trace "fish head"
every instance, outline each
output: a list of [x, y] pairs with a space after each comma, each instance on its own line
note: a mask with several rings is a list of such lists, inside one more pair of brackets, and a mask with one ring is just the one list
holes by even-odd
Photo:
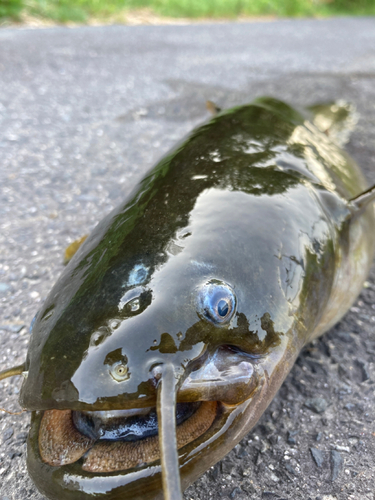
[[[283, 231], [285, 256], [278, 249], [280, 233], [275, 223], [265, 236], [265, 226], [257, 222], [250, 223], [253, 237], [238, 241], [238, 248], [227, 249], [230, 235], [208, 230], [213, 221], [201, 225], [199, 203], [188, 225], [177, 231], [163, 256], [150, 258], [139, 251], [131, 265], [110, 262], [103, 271], [101, 282], [90, 282], [94, 241], [88, 239], [82, 255], [68, 267], [38, 314], [33, 326], [26, 370], [28, 374], [21, 392], [21, 404], [33, 411], [33, 424], [29, 442], [29, 470], [43, 492], [40, 477], [43, 471], [46, 494], [59, 496], [76, 491], [106, 495], [120, 487], [124, 498], [157, 498], [161, 491], [159, 455], [155, 450], [158, 430], [156, 413], [157, 391], [163, 365], [172, 364], [175, 372], [177, 433], [182, 483], [186, 487], [208, 467], [226, 454], [257, 421], [276, 393], [306, 340], [306, 321], [316, 313], [306, 297], [317, 289], [305, 286], [306, 276], [314, 285], [314, 272], [321, 272], [322, 262], [317, 265], [315, 253], [310, 268], [298, 260], [298, 251], [292, 253], [288, 246], [301, 241], [293, 226]], [[217, 207], [215, 219], [224, 217], [230, 198], [237, 214], [245, 209], [241, 195], [213, 190], [205, 193], [201, 203]], [[145, 446], [134, 457], [133, 448], [140, 443]], [[259, 205], [253, 199], [253, 210], [267, 210]], [[52, 436], [59, 436], [58, 428], [61, 435], [51, 449]], [[236, 231], [242, 234], [241, 222], [236, 222]], [[212, 253], [206, 237], [216, 249]], [[265, 211], [263, 221], [271, 215]]]
[[[250, 113], [249, 124], [260, 120], [258, 107], [241, 109], [221, 118], [197, 132], [173, 155], [163, 159], [127, 200], [100, 223], [78, 251], [47, 298], [34, 323], [26, 365], [27, 376], [20, 394], [21, 405], [33, 412], [27, 467], [39, 488], [50, 498], [161, 499], [161, 473], [156, 405], [164, 366], [173, 366], [175, 381], [177, 440], [182, 486], [187, 486], [234, 447], [257, 422], [283, 382], [300, 351], [321, 318], [331, 290], [335, 267], [335, 228], [317, 194], [304, 172], [301, 149], [278, 144], [293, 132], [295, 124], [269, 132], [270, 118], [265, 114], [262, 133], [248, 139], [238, 115]], [[225, 161], [229, 149], [233, 158]]]

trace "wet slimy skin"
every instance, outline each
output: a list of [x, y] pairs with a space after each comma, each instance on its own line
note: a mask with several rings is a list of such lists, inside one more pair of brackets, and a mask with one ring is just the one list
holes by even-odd
[[184, 489], [222, 457], [254, 426], [282, 384], [302, 347], [336, 323], [355, 300], [367, 275], [374, 253], [375, 218], [373, 204], [356, 213], [350, 201], [368, 187], [358, 167], [321, 131], [284, 103], [271, 99], [260, 99], [249, 105], [222, 112], [194, 132], [160, 161], [146, 176], [124, 203], [102, 220], [75, 255], [49, 295], [35, 321], [25, 367], [27, 375], [20, 394], [21, 405], [32, 411], [32, 424], [28, 444], [28, 470], [39, 489], [50, 499], [163, 499], [156, 409], [158, 380], [166, 363], [174, 367], [177, 408], [176, 435], [182, 485]]

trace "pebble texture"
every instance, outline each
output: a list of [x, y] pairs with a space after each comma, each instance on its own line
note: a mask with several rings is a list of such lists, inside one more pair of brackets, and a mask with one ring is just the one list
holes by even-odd
[[[208, 98], [224, 108], [267, 94], [301, 105], [342, 98], [356, 104], [361, 117], [347, 149], [363, 167], [371, 184], [375, 182], [375, 19], [349, 19], [284, 21], [260, 23], [146, 27], [100, 27], [0, 30], [0, 368], [23, 362], [29, 339], [28, 326], [61, 271], [64, 247], [86, 233], [126, 195], [152, 164], [189, 130], [208, 117], [204, 103]], [[374, 422], [375, 276], [374, 268], [358, 300], [341, 323], [324, 336], [305, 348], [279, 393], [257, 426], [233, 451], [185, 492], [185, 500], [219, 499], [322, 500], [374, 500], [375, 428]], [[25, 463], [25, 443], [30, 416], [0, 413], [0, 500], [42, 500], [28, 476]], [[0, 406], [15, 411], [20, 384], [19, 377], [0, 382]]]

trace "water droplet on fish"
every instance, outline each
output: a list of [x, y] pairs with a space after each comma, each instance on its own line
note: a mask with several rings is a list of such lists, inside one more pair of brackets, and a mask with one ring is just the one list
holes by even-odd
[[140, 306], [140, 302], [139, 298], [137, 298], [130, 302], [130, 308], [132, 312], [139, 310]]
[[134, 267], [130, 272], [127, 284], [129, 286], [133, 286], [138, 285], [144, 282], [146, 279], [148, 275], [149, 268], [145, 266], [142, 264], [138, 264], [134, 266]]

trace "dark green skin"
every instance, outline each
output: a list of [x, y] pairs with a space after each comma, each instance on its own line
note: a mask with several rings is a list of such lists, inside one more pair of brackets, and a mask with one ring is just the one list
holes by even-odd
[[[342, 316], [355, 299], [368, 272], [374, 251], [374, 209], [370, 208], [358, 217], [351, 216], [349, 199], [365, 190], [366, 183], [357, 166], [322, 133], [305, 123], [305, 117], [285, 104], [272, 99], [261, 99], [249, 105], [223, 112], [196, 130], [153, 168], [124, 203], [101, 221], [66, 268], [38, 314], [33, 330], [27, 360], [28, 377], [21, 390], [20, 403], [33, 412], [28, 448], [28, 468], [37, 486], [50, 499], [162, 499], [160, 462], [121, 472], [95, 475], [82, 470], [80, 462], [62, 467], [50, 467], [42, 462], [38, 450], [38, 429], [43, 409], [120, 409], [156, 405], [156, 391], [150, 380], [150, 370], [159, 363], [172, 362], [182, 380], [204, 353], [212, 352], [222, 345], [232, 345], [253, 356], [259, 379], [255, 392], [245, 402], [241, 393], [233, 406], [222, 405], [216, 420], [208, 432], [179, 451], [182, 486], [186, 487], [229, 451], [255, 424], [276, 393], [305, 343], [324, 332]], [[227, 326], [216, 326], [197, 312], [197, 296], [201, 286], [211, 279], [218, 279], [231, 285], [237, 297], [237, 312]], [[128, 365], [129, 379], [118, 383], [109, 374], [110, 366], [120, 360]], [[135, 312], [121, 306], [134, 288], [141, 307]], [[138, 285], [134, 284], [134, 266], [142, 266], [148, 271]]]

